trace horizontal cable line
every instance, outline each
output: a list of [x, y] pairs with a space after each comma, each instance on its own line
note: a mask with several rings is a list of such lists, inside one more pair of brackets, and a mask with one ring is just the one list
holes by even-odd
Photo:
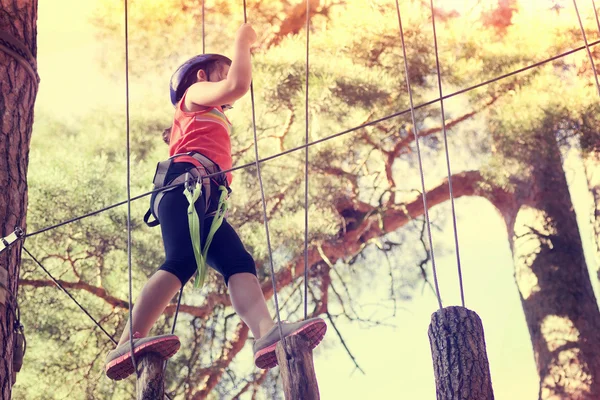
[[[580, 51], [586, 49], [584, 45], [544, 60], [477, 84], [421, 104], [414, 107], [415, 110], [429, 106], [442, 100], [446, 100], [481, 87], [529, 70]], [[409, 108], [395, 113], [334, 134], [287, 150], [258, 160], [260, 164], [283, 156], [298, 151], [347, 134], [397, 117], [411, 112]], [[118, 203], [48, 227], [42, 229], [24, 236], [25, 238], [34, 236], [48, 231], [80, 220], [123, 205], [127, 203], [127, 199]], [[251, 167], [256, 166], [256, 162], [251, 162], [212, 174], [207, 175], [202, 178], [207, 179], [217, 175]], [[155, 193], [173, 188], [183, 184], [176, 184], [163, 187], [131, 198], [130, 201], [134, 201]], [[600, 44], [600, 40], [588, 44], [589, 48]]]
[[40, 261], [29, 252], [25, 246], [23, 246], [23, 249], [34, 262], [45, 272], [58, 288], [62, 290], [79, 308], [82, 312], [86, 314], [101, 331], [115, 344], [117, 344], [117, 342], [103, 327], [78, 301], [73, 297], [69, 291], [68, 292], [62, 284], [42, 265]]

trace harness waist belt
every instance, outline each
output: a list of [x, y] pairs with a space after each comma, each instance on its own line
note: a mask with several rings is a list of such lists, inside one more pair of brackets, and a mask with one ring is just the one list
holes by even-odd
[[[201, 182], [203, 188], [205, 205], [207, 211], [210, 204], [211, 194], [211, 184], [210, 179], [204, 177], [208, 175], [216, 175], [211, 177], [220, 185], [225, 186], [229, 190], [225, 175], [220, 173], [220, 169], [217, 164], [202, 154], [195, 152], [175, 154], [168, 159], [158, 163], [153, 181], [154, 190], [162, 188], [166, 186], [172, 186], [167, 189], [162, 190], [156, 193], [154, 200], [151, 205], [144, 218], [144, 222], [151, 227], [157, 226], [160, 222], [158, 219], [158, 210], [160, 203], [166, 192], [174, 189], [188, 182]], [[192, 157], [202, 165], [179, 175], [169, 182], [165, 181], [170, 167], [176, 158], [182, 156], [188, 156]], [[149, 221], [150, 216], [154, 217], [155, 221]]]

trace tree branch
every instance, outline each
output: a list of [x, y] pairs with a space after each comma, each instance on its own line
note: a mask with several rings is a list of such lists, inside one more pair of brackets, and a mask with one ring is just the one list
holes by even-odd
[[252, 381], [248, 380], [244, 386], [242, 388], [232, 399], [233, 400], [239, 400], [240, 396], [249, 390], [250, 388], [258, 386], [262, 384], [266, 378], [269, 370], [265, 369], [266, 370], [262, 370], [256, 375], [254, 375], [254, 379]]
[[224, 344], [223, 349], [227, 348], [222, 357], [215, 361], [212, 367], [208, 369], [209, 373], [207, 377], [200, 380], [205, 382], [200, 389], [193, 394], [192, 400], [198, 400], [205, 399], [218, 383], [226, 368], [230, 364], [233, 359], [241, 350], [244, 346], [248, 337], [249, 329], [245, 323], [241, 322], [238, 325], [236, 332], [232, 340]]
[[[71, 289], [84, 290], [100, 298], [101, 298], [113, 307], [128, 308], [128, 302], [109, 295], [104, 288], [93, 286], [83, 281], [73, 282], [62, 280], [57, 280], [65, 289]], [[53, 282], [48, 280], [24, 279], [20, 279], [19, 285], [24, 286], [29, 286], [37, 288], [46, 287], [53, 287], [57, 285]]]
[[[301, 1], [289, 11], [275, 33], [265, 42], [264, 46], [265, 50], [280, 43], [286, 35], [295, 34], [300, 33], [300, 30], [304, 28], [306, 21], [306, 2]], [[310, 19], [319, 12], [318, 8], [320, 4], [320, 0], [310, 0]]]
[[[493, 104], [497, 101], [499, 97], [494, 96], [478, 109], [465, 114], [457, 118], [448, 120], [445, 124], [447, 131], [462, 122], [473, 117]], [[404, 148], [414, 141], [414, 134], [409, 134], [397, 143], [389, 154], [392, 160], [396, 158]], [[443, 131], [444, 126], [438, 126], [436, 127], [420, 131], [418, 136], [421, 138], [429, 136]]]
[[[345, 234], [320, 243], [322, 254], [315, 245], [308, 251], [308, 265], [312, 266], [324, 260], [324, 254], [332, 265], [340, 259], [349, 259], [357, 255], [370, 240], [394, 231], [402, 227], [412, 220], [424, 214], [422, 199], [418, 197], [405, 205], [397, 205], [381, 210], [364, 203], [343, 198], [338, 200], [336, 207], [340, 214], [360, 215], [350, 229], [346, 228]], [[485, 191], [479, 186], [485, 182], [479, 171], [469, 171], [453, 175], [454, 198], [466, 196], [481, 196], [488, 199], [501, 211], [512, 200], [512, 195], [501, 188], [492, 188]], [[206, 296], [204, 304], [200, 306], [181, 304], [180, 311], [202, 319], [209, 317], [217, 306], [231, 307], [229, 296], [225, 293], [213, 292]], [[129, 305], [127, 301], [109, 295], [104, 288], [94, 286], [84, 282], [61, 281], [59, 282], [66, 288], [84, 290], [101, 298], [114, 307], [127, 309]], [[276, 275], [277, 287], [282, 288], [287, 286], [294, 280], [304, 274], [304, 255], [300, 255], [279, 270]], [[442, 183], [427, 193], [428, 205], [433, 208], [449, 199], [448, 182], [445, 178]], [[50, 287], [56, 285], [52, 282], [44, 280], [22, 279], [20, 285], [39, 287]], [[267, 278], [261, 285], [266, 299], [270, 299], [273, 295], [272, 278]], [[164, 312], [168, 315], [174, 315], [176, 305], [171, 303]]]
[[327, 310], [326, 314], [331, 324], [338, 336], [342, 344], [358, 370], [362, 372], [365, 376], [366, 374], [358, 364], [355, 358], [349, 349], [344, 340], [340, 332], [334, 322], [332, 316]]
[[[336, 206], [340, 214], [346, 213], [350, 215], [354, 213], [362, 216], [352, 228], [346, 230], [345, 234], [321, 243], [323, 252], [332, 264], [341, 259], [349, 259], [359, 253], [364, 245], [373, 239], [394, 231], [402, 227], [412, 220], [424, 214], [422, 198], [419, 196], [413, 201], [403, 205], [395, 205], [381, 210], [363, 203], [341, 198]], [[482, 177], [479, 171], [469, 171], [456, 174], [452, 177], [454, 198], [459, 198], [465, 196], [480, 196], [486, 198], [502, 212], [512, 200], [512, 195], [500, 187], [494, 187]], [[284, 287], [304, 273], [304, 259], [300, 254], [296, 259], [289, 263], [276, 274], [277, 287]], [[449, 199], [448, 182], [445, 178], [441, 184], [427, 192], [428, 204], [430, 208], [443, 203]], [[311, 266], [324, 260], [315, 245], [308, 251], [308, 265]], [[272, 283], [270, 278], [262, 283], [263, 292], [268, 300], [273, 294]], [[488, 187], [485, 191], [482, 185], [485, 183]], [[345, 206], [350, 208], [339, 207]]]

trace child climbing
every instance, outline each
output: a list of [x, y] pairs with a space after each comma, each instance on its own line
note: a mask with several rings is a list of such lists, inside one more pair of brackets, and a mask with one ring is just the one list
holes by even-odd
[[[133, 351], [135, 358], [152, 351], [166, 360], [178, 351], [181, 343], [176, 335], [146, 336], [173, 297], [194, 275], [197, 287], [203, 284], [207, 264], [222, 275], [228, 290], [233, 308], [250, 329], [255, 338], [253, 347], [255, 366], [265, 369], [277, 366], [275, 347], [281, 338], [279, 329], [270, 315], [256, 273], [254, 260], [246, 250], [237, 234], [224, 217], [232, 174], [220, 172], [232, 168], [230, 137], [231, 125], [223, 111], [248, 92], [252, 80], [250, 47], [256, 39], [256, 34], [250, 24], [243, 24], [237, 32], [233, 52], [233, 60], [219, 54], [203, 54], [190, 59], [178, 68], [171, 79], [171, 102], [176, 107], [173, 124], [164, 137], [169, 146], [170, 158], [158, 164], [154, 182], [156, 188], [182, 183], [172, 189], [166, 190], [152, 196], [150, 209], [145, 219], [151, 227], [160, 223], [166, 256], [163, 265], [151, 277], [143, 288], [132, 310]], [[128, 321], [116, 348], [108, 353], [106, 360], [106, 375], [115, 380], [124, 379], [135, 371], [131, 357], [130, 326]], [[303, 335], [314, 349], [324, 337], [327, 327], [320, 317], [294, 323], [282, 322], [281, 327], [284, 336]], [[156, 221], [148, 222], [149, 215], [154, 215]]]

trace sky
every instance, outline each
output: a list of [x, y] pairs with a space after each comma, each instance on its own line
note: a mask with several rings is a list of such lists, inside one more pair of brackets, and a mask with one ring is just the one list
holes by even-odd
[[[512, 259], [506, 236], [504, 222], [492, 206], [483, 199], [467, 198], [456, 201], [466, 306], [476, 312], [483, 322], [493, 385], [497, 400], [537, 399], [538, 383], [530, 340], [513, 274]], [[426, 290], [421, 294], [418, 290], [410, 303], [403, 303], [394, 320], [386, 321], [396, 326], [361, 329], [354, 324], [339, 322], [338, 326], [357, 361], [366, 374], [354, 370], [354, 366], [332, 329], [328, 333], [323, 345], [315, 351], [315, 367], [322, 399], [435, 399], [434, 379], [427, 331], [431, 315], [439, 307], [432, 291]], [[103, 78], [94, 58], [94, 41], [87, 19], [96, 2], [76, 0], [39, 0], [38, 33], [38, 64], [41, 81], [36, 108], [65, 118], [84, 113], [91, 108], [108, 104], [124, 104], [124, 88]], [[585, 248], [590, 274], [595, 278], [597, 267], [592, 252], [592, 233], [588, 218], [591, 202], [580, 162], [574, 153], [566, 157], [566, 170]], [[436, 256], [440, 290], [445, 305], [461, 305], [454, 252]], [[381, 276], [368, 283], [370, 289], [355, 301], [366, 305], [375, 302], [387, 289], [386, 268], [382, 268]], [[451, 217], [440, 232], [434, 232], [434, 247], [453, 248]], [[445, 0], [445, 6], [465, 4], [462, 0]], [[241, 356], [251, 362], [251, 352], [247, 346]], [[598, 280], [592, 278], [597, 293]], [[441, 209], [449, 214], [449, 206]], [[63, 23], [66, 14], [69, 22]], [[534, 0], [529, 4], [541, 4]]]

